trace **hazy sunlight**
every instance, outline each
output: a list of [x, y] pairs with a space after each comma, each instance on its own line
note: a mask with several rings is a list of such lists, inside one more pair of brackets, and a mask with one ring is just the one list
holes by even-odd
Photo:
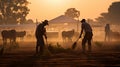
[[47, 2], [51, 4], [57, 4], [57, 5], [61, 4], [66, 0], [44, 0]]

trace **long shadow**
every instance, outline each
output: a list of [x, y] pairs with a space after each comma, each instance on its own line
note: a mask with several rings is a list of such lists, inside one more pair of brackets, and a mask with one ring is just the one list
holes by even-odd
[[39, 60], [40, 61], [48, 59], [48, 57], [40, 56], [33, 55], [33, 56], [26, 57], [25, 60], [23, 57], [23, 60], [17, 61], [16, 62], [12, 62], [8, 67], [35, 67], [39, 65], [41, 66], [42, 64], [37, 62], [35, 62]]
[[89, 61], [90, 60], [95, 60], [99, 65], [110, 66], [114, 66], [118, 65], [119, 67], [120, 62], [120, 58], [116, 58], [116, 56], [120, 55], [120, 53], [114, 53], [110, 52], [112, 53], [96, 53], [86, 54], [86, 55]]
[[[27, 66], [32, 67], [35, 65], [34, 61], [38, 59], [34, 59], [35, 57], [36, 56], [32, 56], [25, 58], [26, 59], [22, 58], [24, 59], [19, 61], [13, 62], [7, 67], [29, 67]], [[17, 60], [18, 60], [18, 59], [17, 58]]]

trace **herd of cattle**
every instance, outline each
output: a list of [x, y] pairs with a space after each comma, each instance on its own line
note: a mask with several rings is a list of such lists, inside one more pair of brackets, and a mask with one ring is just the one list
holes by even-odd
[[21, 31], [19, 32], [15, 30], [3, 30], [1, 33], [2, 38], [3, 42], [3, 43], [7, 43], [7, 39], [11, 40], [10, 41], [10, 43], [16, 42], [16, 38], [18, 37], [22, 38], [26, 35], [26, 31]]
[[[6, 44], [9, 39], [10, 43], [12, 43], [16, 42], [16, 40], [18, 37], [22, 39], [24, 38], [25, 35], [26, 37], [26, 31], [22, 31], [10, 30], [2, 30], [1, 33], [2, 39], [4, 44], [5, 43]], [[61, 35], [62, 35], [63, 42], [70, 41], [72, 41], [73, 35], [74, 37], [75, 31], [74, 30], [70, 30], [68, 31], [62, 31]], [[50, 35], [52, 35], [51, 33]], [[49, 35], [49, 34], [48, 33], [48, 35]], [[56, 35], [52, 34], [55, 35], [53, 37]]]
[[[2, 38], [3, 42], [3, 43], [7, 43], [7, 39], [11, 40], [10, 41], [10, 43], [15, 42], [16, 42], [16, 38], [18, 38], [18, 37], [22, 39], [22, 37], [23, 39], [26, 34], [26, 31], [22, 31], [10, 30], [2, 30], [1, 33]], [[62, 34], [61, 32], [63, 42], [70, 41], [72, 41], [72, 39], [75, 35], [76, 33], [74, 29], [67, 31], [62, 31]], [[110, 38], [116, 40], [120, 40], [120, 33], [118, 32], [111, 32], [110, 34]], [[51, 35], [52, 35], [52, 34], [51, 33]], [[54, 35], [54, 34], [53, 33], [53, 35]]]

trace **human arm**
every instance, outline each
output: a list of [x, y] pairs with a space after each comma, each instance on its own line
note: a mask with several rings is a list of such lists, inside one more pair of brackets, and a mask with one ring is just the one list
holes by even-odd
[[47, 39], [46, 30], [46, 28], [44, 28], [44, 35], [45, 39]]
[[45, 39], [47, 39], [47, 35], [45, 34], [44, 33]]
[[81, 32], [79, 37], [80, 39], [83, 33], [83, 23], [81, 26]]

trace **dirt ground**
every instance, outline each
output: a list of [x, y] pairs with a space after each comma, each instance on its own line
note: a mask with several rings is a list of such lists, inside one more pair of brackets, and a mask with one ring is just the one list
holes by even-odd
[[43, 56], [37, 55], [36, 57], [35, 52], [35, 44], [37, 43], [33, 42], [26, 42], [22, 41], [24, 42], [19, 42], [19, 47], [11, 48], [13, 49], [8, 49], [8, 47], [5, 49], [4, 54], [0, 56], [0, 67], [81, 67], [86, 66], [84, 67], [96, 66], [100, 67], [111, 66], [120, 66], [120, 43], [116, 42], [107, 43], [99, 42], [95, 42], [93, 45], [93, 49], [91, 53], [87, 53], [89, 52], [83, 54], [81, 51], [80, 41], [79, 43], [78, 41], [78, 48], [75, 48], [77, 49], [71, 52], [67, 53], [65, 53], [63, 52], [54, 54], [47, 56]]

